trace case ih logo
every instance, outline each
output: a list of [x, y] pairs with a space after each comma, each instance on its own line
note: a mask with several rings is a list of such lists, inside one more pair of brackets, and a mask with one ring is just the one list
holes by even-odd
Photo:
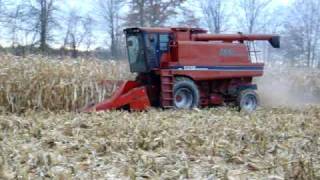
[[231, 49], [221, 49], [219, 53], [220, 56], [235, 56], [235, 52]]

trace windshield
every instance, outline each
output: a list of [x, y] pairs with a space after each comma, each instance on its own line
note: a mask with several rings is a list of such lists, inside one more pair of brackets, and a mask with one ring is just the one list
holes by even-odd
[[142, 38], [141, 34], [132, 34], [127, 36], [127, 41], [128, 55], [130, 66], [132, 72], [145, 72], [146, 70], [146, 65], [144, 59], [143, 46], [142, 42]]
[[139, 50], [139, 40], [138, 36], [129, 36], [127, 41], [128, 47], [128, 56], [130, 64], [132, 64], [136, 62], [138, 58]]

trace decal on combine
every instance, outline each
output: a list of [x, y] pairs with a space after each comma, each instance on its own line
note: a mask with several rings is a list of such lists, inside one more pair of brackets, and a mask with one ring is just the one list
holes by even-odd
[[237, 54], [233, 51], [235, 50], [229, 49], [221, 49], [219, 53], [220, 56], [225, 56], [226, 57], [230, 56], [234, 56]]

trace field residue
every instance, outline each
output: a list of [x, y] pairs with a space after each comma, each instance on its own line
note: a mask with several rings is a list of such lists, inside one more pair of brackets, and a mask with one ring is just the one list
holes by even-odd
[[164, 111], [152, 110], [146, 113], [112, 112], [93, 114], [86, 114], [64, 113], [56, 114], [48, 112], [28, 112], [21, 116], [11, 115], [0, 115], [0, 137], [1, 141], [0, 150], [0, 176], [12, 179], [27, 179], [44, 178], [69, 179], [73, 178], [86, 179], [133, 179], [137, 178], [184, 179], [203, 179], [207, 178], [220, 179], [262, 179], [316, 179], [320, 178], [320, 163], [319, 159], [320, 147], [320, 136], [319, 132], [320, 124], [320, 107], [310, 107], [306, 110], [274, 109], [263, 109], [249, 116], [232, 110], [218, 109], [191, 111]]

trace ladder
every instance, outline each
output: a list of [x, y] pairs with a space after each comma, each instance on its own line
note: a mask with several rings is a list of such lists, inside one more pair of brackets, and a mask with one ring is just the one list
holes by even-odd
[[162, 70], [160, 74], [161, 76], [161, 104], [163, 108], [173, 108], [173, 91], [174, 81], [174, 77], [171, 70]]

